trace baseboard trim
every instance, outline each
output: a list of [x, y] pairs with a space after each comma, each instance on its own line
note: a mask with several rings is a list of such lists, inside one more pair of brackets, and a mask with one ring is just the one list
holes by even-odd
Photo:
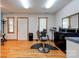
[[9, 41], [17, 41], [17, 39], [6, 39]]
[[[6, 39], [9, 41], [25, 41], [23, 40], [19, 39], [21, 40], [15, 39]], [[40, 41], [40, 39], [33, 39], [33, 41]], [[55, 41], [53, 39], [49, 39], [49, 41]], [[25, 40], [28, 41], [29, 41], [29, 39]]]
[[[33, 41], [37, 41], [41, 39], [33, 39]], [[55, 41], [53, 39], [49, 39], [49, 41]]]

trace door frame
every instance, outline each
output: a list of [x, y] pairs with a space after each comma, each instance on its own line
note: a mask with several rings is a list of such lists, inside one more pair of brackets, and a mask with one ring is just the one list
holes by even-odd
[[29, 18], [27, 17], [17, 17], [17, 24], [16, 28], [17, 26], [16, 34], [16, 38], [18, 41], [18, 19], [21, 18], [26, 18], [27, 20], [27, 41], [28, 39], [29, 28]]

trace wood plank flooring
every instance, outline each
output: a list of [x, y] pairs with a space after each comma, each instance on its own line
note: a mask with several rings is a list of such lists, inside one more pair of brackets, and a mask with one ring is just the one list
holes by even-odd
[[[22, 40], [18, 41], [19, 40], [15, 41], [9, 41], [5, 42], [5, 45], [1, 46], [0, 53], [1, 51], [1, 56], [0, 57], [3, 58], [66, 58], [66, 54], [64, 53], [60, 50], [50, 50], [50, 52], [48, 53], [42, 53], [40, 52], [36, 49], [31, 49], [31, 46], [36, 43], [39, 43], [41, 41], [24, 41], [26, 40], [20, 41]], [[45, 42], [54, 46], [55, 46], [53, 42], [49, 41], [47, 42]]]

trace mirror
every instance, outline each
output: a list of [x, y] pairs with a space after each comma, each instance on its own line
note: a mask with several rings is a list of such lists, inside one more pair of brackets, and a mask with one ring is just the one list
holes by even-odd
[[46, 29], [47, 31], [47, 18], [45, 17], [39, 17], [39, 30], [40, 32], [44, 30], [42, 29]]

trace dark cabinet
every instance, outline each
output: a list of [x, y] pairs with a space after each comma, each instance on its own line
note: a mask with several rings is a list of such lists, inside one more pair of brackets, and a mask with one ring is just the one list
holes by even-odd
[[55, 32], [54, 35], [54, 42], [56, 46], [62, 50], [62, 51], [66, 53], [66, 41], [64, 36], [65, 34], [59, 32]]

